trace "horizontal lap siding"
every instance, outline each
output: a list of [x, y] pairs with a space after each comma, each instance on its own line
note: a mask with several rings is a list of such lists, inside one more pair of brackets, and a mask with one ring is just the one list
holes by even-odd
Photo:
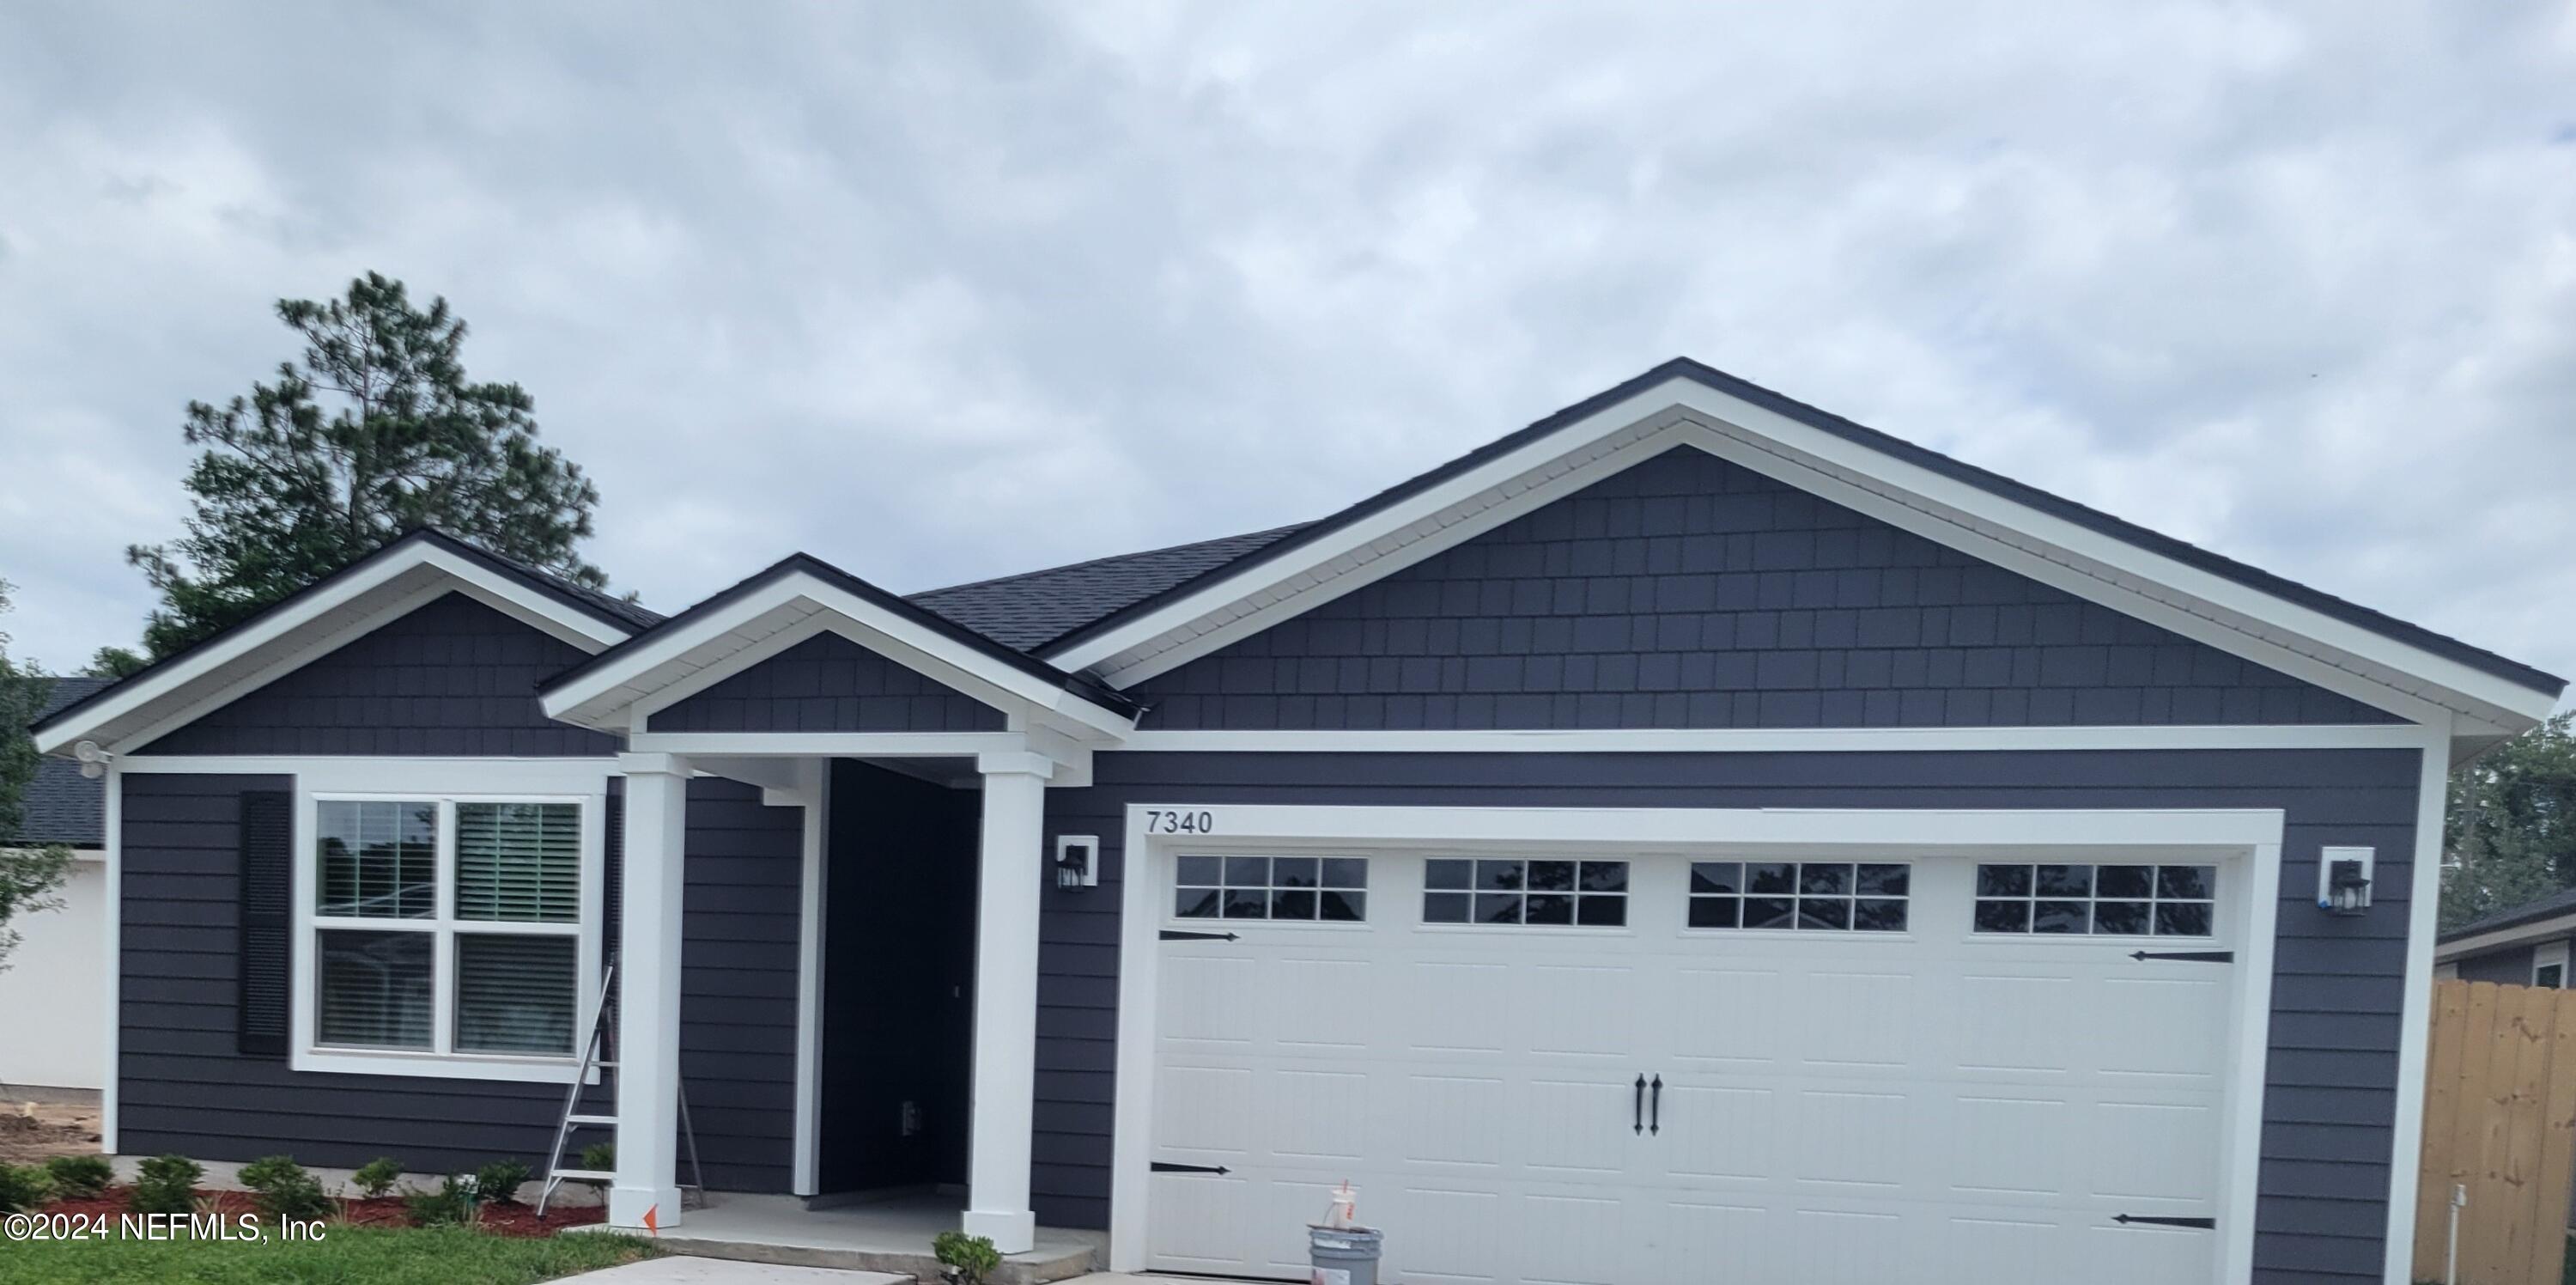
[[647, 725], [652, 732], [937, 732], [1000, 731], [1006, 726], [1003, 713], [838, 635], [825, 632], [650, 715]]
[[[1734, 754], [1101, 754], [1091, 788], [1049, 791], [1048, 832], [1098, 834], [1105, 848], [1102, 887], [1084, 892], [1044, 891], [1035, 1191], [1040, 1220], [1066, 1226], [1106, 1226], [1114, 1087], [1118, 924], [1126, 806], [1137, 803], [1507, 806], [1993, 808], [2281, 808], [2286, 820], [2256, 1251], [2258, 1282], [2377, 1279], [2382, 1264], [2419, 760], [2412, 750]], [[2377, 848], [2376, 907], [2358, 918], [2324, 916], [2312, 904], [2320, 846], [2358, 844]]]
[[[308, 1164], [349, 1167], [389, 1154], [421, 1172], [457, 1171], [509, 1154], [541, 1163], [561, 1109], [563, 1089], [553, 1085], [291, 1071], [286, 1060], [237, 1054], [237, 821], [242, 791], [291, 789], [291, 777], [124, 774], [118, 1150], [126, 1154], [181, 1153], [204, 1159], [239, 1161], [282, 1152]], [[800, 810], [763, 807], [756, 789], [713, 779], [691, 783], [683, 976], [682, 1061], [709, 1185], [726, 1190], [784, 1191], [790, 1186], [801, 836]]]
[[153, 742], [139, 753], [158, 755], [322, 755], [551, 757], [613, 755], [620, 747], [613, 737], [546, 719], [535, 696], [537, 683], [586, 659], [586, 653], [461, 593], [449, 593]]
[[1133, 692], [1153, 707], [1145, 726], [1166, 729], [1304, 729], [1661, 728], [2373, 723], [2392, 716], [1937, 544], [1697, 450], [1681, 447], [1140, 685]]
[[784, 1193], [792, 1184], [801, 899], [802, 810], [765, 806], [758, 787], [703, 777], [690, 783], [683, 964], [682, 1071], [711, 1188]]
[[2470, 981], [2483, 981], [2517, 985], [2531, 985], [2537, 952], [2536, 942], [2498, 949], [2457, 959], [2457, 974], [2460, 979]]

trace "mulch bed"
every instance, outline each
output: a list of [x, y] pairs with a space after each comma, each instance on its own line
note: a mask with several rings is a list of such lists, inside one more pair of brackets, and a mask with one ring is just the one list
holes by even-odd
[[[494, 1204], [482, 1206], [478, 1229], [491, 1234], [523, 1238], [544, 1238], [569, 1228], [603, 1223], [606, 1209], [599, 1205], [557, 1206], [540, 1218], [529, 1204]], [[335, 1202], [347, 1224], [361, 1226], [406, 1227], [412, 1225], [407, 1206], [401, 1196]], [[114, 1217], [126, 1213], [130, 1187], [112, 1187], [96, 1197], [77, 1200], [58, 1200], [45, 1207], [45, 1212]], [[248, 1193], [199, 1189], [195, 1194], [203, 1209], [210, 1200], [212, 1211], [226, 1218], [257, 1212]]]

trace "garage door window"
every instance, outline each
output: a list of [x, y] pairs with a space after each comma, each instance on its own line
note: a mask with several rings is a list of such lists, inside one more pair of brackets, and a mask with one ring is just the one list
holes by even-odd
[[1910, 865], [1891, 863], [1693, 862], [1688, 923], [1692, 928], [1903, 932], [1908, 926], [1910, 899]]
[[1365, 922], [1368, 860], [1348, 857], [1182, 855], [1177, 860], [1175, 915], [1187, 919], [1248, 919], [1319, 922]]
[[1484, 859], [1432, 859], [1425, 863], [1424, 923], [1438, 924], [1533, 925], [1620, 927], [1627, 923], [1628, 863], [1623, 861]]
[[2216, 869], [2210, 866], [2088, 865], [2060, 864], [1982, 864], [1978, 867], [1975, 929], [1978, 933], [2206, 937], [2213, 936]]

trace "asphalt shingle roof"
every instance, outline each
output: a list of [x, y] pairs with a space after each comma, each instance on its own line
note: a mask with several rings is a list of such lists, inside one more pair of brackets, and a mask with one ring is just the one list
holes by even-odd
[[[24, 816], [19, 841], [31, 844], [63, 844], [80, 848], [102, 848], [104, 836], [104, 781], [84, 778], [76, 761], [50, 756], [42, 760], [24, 798]], [[67, 677], [54, 680], [39, 713], [40, 720], [113, 684], [108, 678]]]
[[910, 594], [907, 600], [1008, 646], [1031, 653], [1064, 636], [1305, 529], [1308, 524], [1295, 524], [1267, 530], [1099, 559]]
[[2446, 943], [2489, 932], [2576, 912], [2576, 887], [2550, 894], [2524, 904], [2496, 912], [2441, 934], [2439, 940]]

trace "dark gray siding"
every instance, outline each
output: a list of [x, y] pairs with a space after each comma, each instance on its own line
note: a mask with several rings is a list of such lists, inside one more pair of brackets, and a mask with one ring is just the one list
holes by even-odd
[[1692, 448], [1677, 448], [1411, 567], [1136, 687], [1152, 728], [1640, 728], [2356, 723], [2396, 721], [2390, 715], [1977, 560]]
[[653, 732], [832, 731], [881, 732], [999, 731], [1006, 726], [1002, 713], [838, 635], [825, 632], [650, 716], [648, 727]]
[[2457, 960], [2458, 976], [2462, 980], [2491, 982], [2526, 986], [2531, 984], [2538, 942], [2502, 948]]
[[[290, 777], [124, 775], [119, 1094], [121, 1152], [241, 1161], [283, 1152], [309, 1164], [350, 1167], [390, 1154], [419, 1171], [454, 1171], [509, 1154], [540, 1164], [563, 1099], [558, 1085], [293, 1072], [284, 1060], [236, 1054], [237, 826], [241, 791], [291, 789]], [[784, 1192], [790, 1178], [801, 812], [761, 806], [756, 789], [703, 779], [691, 788], [682, 1043], [683, 1067], [711, 1187]]]
[[[2415, 751], [2031, 752], [1552, 755], [1101, 754], [1091, 789], [1049, 791], [1048, 831], [1099, 834], [1107, 851], [1102, 888], [1072, 894], [1044, 887], [1035, 1199], [1042, 1223], [1104, 1227], [1109, 1186], [1123, 808], [1130, 803], [1163, 802], [1534, 806], [2107, 808], [2278, 807], [2287, 815], [2257, 1240], [2258, 1282], [2377, 1280], [2381, 1272], [2419, 759]], [[2320, 845], [2375, 846], [2381, 891], [2372, 914], [2347, 920], [2318, 913], [2310, 897]]]
[[701, 777], [690, 784], [683, 958], [682, 1071], [710, 1186], [731, 1190], [785, 1192], [792, 1182], [801, 895], [802, 809], [764, 806], [758, 787]]
[[586, 653], [461, 593], [448, 593], [137, 751], [161, 755], [420, 755], [522, 757], [608, 755], [620, 748], [612, 737], [546, 719], [534, 694], [538, 682], [585, 659]]

